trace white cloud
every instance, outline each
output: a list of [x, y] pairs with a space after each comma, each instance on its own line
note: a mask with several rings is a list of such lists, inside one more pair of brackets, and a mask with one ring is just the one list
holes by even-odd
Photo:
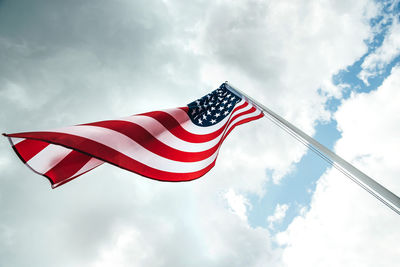
[[94, 264], [93, 262], [93, 267], [124, 266], [132, 266], [127, 257], [129, 254], [129, 258], [135, 259], [135, 263], [133, 266], [142, 266], [145, 264], [145, 260], [151, 257], [153, 262], [154, 267], [157, 265], [157, 256], [152, 254], [153, 250], [140, 235], [140, 233], [136, 232], [130, 228], [117, 231], [115, 231], [113, 239], [111, 243], [107, 246], [101, 249], [99, 258]]
[[[185, 1], [99, 1], [93, 2], [39, 1], [6, 1], [0, 5], [0, 85], [2, 111], [0, 124], [9, 132], [52, 128], [122, 116], [146, 111], [183, 105], [213, 89], [226, 79], [243, 89], [309, 133], [313, 133], [316, 120], [326, 120], [331, 116], [324, 108], [326, 97], [339, 94], [330, 86], [332, 74], [356, 60], [367, 50], [363, 40], [371, 35], [368, 20], [375, 9], [370, 1], [234, 1], [189, 2]], [[236, 193], [230, 195], [231, 206], [227, 208], [224, 192], [230, 187], [233, 192], [265, 194], [268, 190], [265, 185], [267, 179], [280, 180], [304, 154], [305, 149], [267, 120], [244, 125], [233, 131], [222, 147], [216, 167], [200, 180], [182, 184], [157, 183], [113, 167], [105, 165], [52, 192], [46, 180], [32, 173], [19, 162], [4, 138], [0, 150], [3, 157], [13, 159], [1, 165], [0, 196], [1, 237], [0, 242], [0, 266], [66, 266], [127, 265], [142, 264], [148, 266], [278, 266], [279, 250], [272, 249], [268, 229], [250, 227], [245, 218], [248, 207], [244, 198]], [[274, 172], [271, 178], [265, 176], [266, 167]], [[19, 16], [21, 10], [30, 10], [23, 16]], [[317, 93], [320, 86], [327, 95]], [[13, 91], [18, 98], [8, 96]]]
[[[204, 62], [201, 66], [201, 76], [205, 84], [211, 85], [219, 82], [222, 77], [237, 86], [310, 134], [314, 134], [314, 128], [316, 120], [330, 120], [330, 115], [324, 104], [329, 96], [341, 96], [336, 87], [332, 86], [331, 78], [336, 72], [357, 60], [368, 50], [363, 40], [370, 38], [372, 33], [367, 20], [375, 15], [377, 9], [372, 1], [327, 1], [323, 2], [313, 1], [239, 1], [234, 4], [230, 1], [218, 1], [209, 7], [204, 20], [198, 22], [194, 30], [198, 31], [196, 46], [196, 52], [201, 54]], [[252, 131], [251, 140], [259, 140], [259, 146], [267, 149], [255, 152], [251, 161], [263, 163], [263, 167], [273, 169], [273, 178], [276, 183], [291, 170], [292, 162], [298, 162], [305, 151], [304, 147], [298, 146], [282, 132], [274, 130], [275, 126], [265, 126], [261, 131]], [[321, 87], [322, 93], [318, 93]]]
[[368, 79], [376, 76], [382, 74], [386, 66], [392, 62], [396, 57], [400, 55], [400, 25], [398, 15], [392, 17], [393, 22], [389, 27], [388, 32], [385, 36], [383, 43], [372, 53], [367, 56], [361, 66], [362, 70], [359, 74], [359, 78], [362, 79], [365, 84], [369, 85]]
[[289, 206], [288, 204], [277, 204], [273, 215], [267, 217], [268, 226], [272, 231], [274, 228], [274, 224], [282, 222], [286, 215], [286, 211], [288, 210]]
[[[328, 171], [318, 182], [309, 211], [294, 219], [286, 231], [279, 234], [277, 240], [286, 247], [283, 252], [283, 261], [286, 266], [394, 266], [400, 261], [400, 250], [398, 243], [400, 236], [398, 229], [398, 215], [359, 187], [340, 173], [333, 169]], [[400, 107], [393, 99], [399, 99], [400, 73], [399, 67], [393, 69], [391, 74], [377, 91], [354, 95], [341, 106], [335, 115], [343, 136], [336, 145], [336, 152], [345, 158], [398, 195], [400, 195], [400, 184], [398, 180], [400, 169], [397, 159], [400, 143], [399, 135]]]
[[224, 194], [224, 196], [227, 201], [230, 208], [233, 212], [235, 214], [241, 219], [245, 221], [247, 221], [247, 207], [251, 208], [250, 202], [242, 195], [235, 193], [234, 189], [229, 189], [227, 193]]

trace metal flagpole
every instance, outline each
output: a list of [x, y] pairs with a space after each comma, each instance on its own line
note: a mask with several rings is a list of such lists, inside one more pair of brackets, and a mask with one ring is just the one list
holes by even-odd
[[390, 208], [398, 214], [400, 215], [400, 198], [386, 188], [364, 173], [317, 141], [289, 122], [271, 110], [233, 86], [226, 82], [226, 84], [230, 90], [244, 97], [253, 104], [262, 110], [265, 115], [280, 127], [282, 128], [299, 141], [308, 147], [329, 163], [372, 195]]

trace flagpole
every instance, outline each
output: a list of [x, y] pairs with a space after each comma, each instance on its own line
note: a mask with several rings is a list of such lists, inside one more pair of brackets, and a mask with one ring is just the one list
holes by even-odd
[[342, 158], [314, 139], [292, 124], [268, 108], [233, 86], [226, 82], [226, 83], [233, 92], [244, 97], [253, 104], [262, 110], [265, 115], [282, 128], [302, 143], [307, 146], [325, 160], [331, 164], [345, 175], [387, 206], [400, 215], [400, 198], [389, 190], [364, 173]]

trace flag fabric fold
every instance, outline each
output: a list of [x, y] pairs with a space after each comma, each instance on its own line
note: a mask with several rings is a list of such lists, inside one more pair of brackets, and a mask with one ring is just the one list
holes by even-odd
[[78, 125], [52, 130], [6, 134], [14, 150], [22, 161], [35, 172], [48, 178], [53, 188], [57, 187], [99, 166], [105, 162], [152, 179], [175, 182], [192, 180], [200, 177], [207, 173], [215, 164], [222, 142], [235, 127], [241, 124], [262, 118], [263, 113], [243, 97], [234, 93], [228, 84], [224, 83], [219, 88], [184, 107], [138, 114], [123, 118]]

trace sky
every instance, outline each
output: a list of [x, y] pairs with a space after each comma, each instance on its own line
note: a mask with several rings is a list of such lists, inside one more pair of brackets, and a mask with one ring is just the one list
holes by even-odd
[[[400, 7], [398, 1], [346, 0], [307, 1], [249, 0], [238, 1], [218, 0], [175, 1], [123, 0], [114, 1], [0, 0], [0, 130], [8, 133], [48, 129], [115, 118], [150, 111], [183, 106], [217, 88], [226, 80], [270, 108], [356, 166], [396, 194], [400, 195], [398, 152], [400, 148]], [[93, 267], [116, 266], [297, 266], [395, 266], [400, 261], [399, 230], [400, 217], [315, 155], [266, 118], [237, 127], [224, 142], [215, 167], [201, 179], [185, 183], [160, 183], [106, 164], [56, 189], [51, 189], [49, 182], [26, 168], [12, 151], [6, 138], [0, 139], [0, 266], [85, 266]]]

